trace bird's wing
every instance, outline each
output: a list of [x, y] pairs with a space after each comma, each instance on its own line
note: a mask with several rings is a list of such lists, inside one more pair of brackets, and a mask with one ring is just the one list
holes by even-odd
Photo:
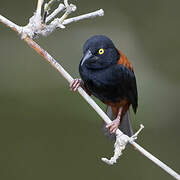
[[132, 71], [128, 68], [122, 64], [119, 64], [113, 67], [113, 69], [111, 79], [112, 77], [112, 82], [114, 82], [114, 83], [119, 90], [120, 94], [121, 95], [128, 99], [132, 105], [134, 112], [136, 112], [138, 104], [138, 97], [136, 81], [135, 75], [133, 71]]

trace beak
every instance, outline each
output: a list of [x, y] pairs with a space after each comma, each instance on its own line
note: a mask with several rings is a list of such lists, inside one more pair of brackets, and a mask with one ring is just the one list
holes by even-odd
[[93, 56], [90, 50], [88, 50], [84, 56], [81, 62], [81, 67], [84, 63], [84, 62]]

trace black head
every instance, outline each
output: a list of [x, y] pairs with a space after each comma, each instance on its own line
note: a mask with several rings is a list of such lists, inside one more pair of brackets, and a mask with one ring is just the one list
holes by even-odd
[[97, 35], [88, 39], [85, 43], [83, 47], [83, 55], [84, 55], [81, 61], [80, 66], [85, 66], [90, 69], [103, 69], [108, 67], [114, 64], [117, 64], [117, 62], [119, 58], [119, 54], [116, 48], [111, 40], [107, 37], [103, 35]]

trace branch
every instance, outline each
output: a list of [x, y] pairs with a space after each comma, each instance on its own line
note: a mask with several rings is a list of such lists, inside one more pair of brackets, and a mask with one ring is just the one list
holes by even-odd
[[54, 12], [49, 15], [46, 20], [43, 21], [46, 23], [47, 23], [52, 19], [58, 14], [65, 9], [65, 8], [64, 4], [60, 3], [62, 4], [59, 4], [58, 8], [54, 10]]
[[[64, 29], [65, 27], [65, 25], [72, 23], [70, 22], [78, 21], [83, 19], [92, 18], [98, 16], [102, 16], [104, 15], [104, 11], [103, 10], [95, 11], [95, 12], [76, 17], [68, 19], [67, 19], [67, 18], [71, 13], [75, 12], [77, 8], [75, 5], [71, 4], [68, 3], [68, 0], [64, 0], [64, 4], [60, 3], [58, 7], [48, 16], [49, 12], [50, 14], [50, 9], [53, 3], [54, 3], [59, 0], [51, 0], [47, 3], [45, 3], [43, 17], [41, 15], [42, 7], [44, 0], [38, 0], [37, 9], [34, 15], [29, 19], [29, 23], [26, 26], [22, 27], [22, 31], [27, 35], [32, 38], [37, 38], [40, 36], [38, 35], [45, 36], [46, 36], [50, 34], [58, 28]], [[53, 20], [52, 19], [64, 10], [65, 8], [65, 13], [59, 18], [57, 18]], [[68, 20], [66, 21], [65, 21], [66, 19]]]
[[42, 6], [44, 2], [44, 0], [38, 0], [36, 14], [37, 16], [41, 17], [41, 12]]
[[[30, 20], [28, 25], [24, 27], [19, 26], [10, 21], [6, 18], [1, 15], [0, 16], [0, 22], [1, 22], [19, 34], [20, 34], [22, 39], [32, 48], [38, 53], [57, 70], [69, 83], [73, 83], [73, 78], [68, 73], [50, 54], [39, 46], [36, 42], [32, 40], [36, 33], [39, 34], [43, 34], [44, 27], [48, 28], [45, 26], [47, 25], [43, 26], [42, 22], [41, 13], [41, 9], [43, 2], [43, 0], [38, 0], [38, 2], [37, 9], [35, 14]], [[136, 134], [131, 137], [129, 137], [121, 132], [119, 129], [116, 132], [116, 139], [114, 156], [109, 160], [106, 158], [102, 158], [103, 161], [111, 165], [114, 164], [119, 157], [122, 153], [122, 150], [125, 149], [126, 144], [129, 143], [135, 147], [135, 149], [152, 161], [168, 173], [175, 178], [175, 179], [180, 180], [180, 175], [173, 170], [165, 164], [151, 154], [135, 142], [134, 141], [137, 137], [138, 134], [143, 128], [142, 124], [140, 129]], [[87, 18], [98, 16], [102, 16], [103, 14], [103, 10], [96, 11], [96, 12], [65, 20], [66, 16], [74, 9], [70, 9], [68, 8], [73, 8], [74, 5], [69, 5], [67, 0], [64, 0], [64, 5], [65, 3], [66, 10], [65, 14], [61, 17], [61, 22], [63, 27], [63, 24], [68, 24], [72, 22], [74, 22]], [[107, 124], [111, 123], [111, 120], [109, 118], [95, 102], [81, 87], [80, 88], [79, 86], [78, 91], [81, 95], [91, 106]], [[49, 24], [52, 25], [52, 22]]]
[[14, 23], [6, 18], [4, 16], [0, 15], [0, 22], [4, 24], [8, 27], [15, 31], [17, 33], [21, 34], [22, 30], [22, 27], [19, 26]]
[[70, 24], [70, 23], [79, 21], [84, 19], [93, 18], [97, 16], [103, 16], [104, 15], [104, 11], [101, 9], [99, 10], [98, 10], [94, 12], [82, 15], [72, 18], [71, 18], [64, 20], [65, 21], [61, 24], [65, 25]]
[[44, 23], [46, 23], [46, 19], [48, 14], [49, 14], [50, 9], [52, 5], [56, 0], [51, 0], [47, 3], [45, 3], [44, 8], [43, 22]]

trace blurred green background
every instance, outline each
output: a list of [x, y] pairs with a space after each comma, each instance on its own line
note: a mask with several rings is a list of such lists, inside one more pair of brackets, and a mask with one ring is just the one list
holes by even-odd
[[[76, 179], [80, 180], [101, 179], [105, 180], [116, 179], [153, 180], [151, 179], [167, 180], [174, 179], [139, 153], [129, 146], [116, 165], [111, 167], [101, 162], [100, 157], [109, 156], [113, 154], [113, 144], [104, 137], [101, 131], [101, 119], [78, 94], [70, 92], [68, 83], [48, 63], [29, 47], [11, 30], [0, 23], [0, 132], [0, 180], [36, 180], [63, 179], [67, 180]], [[132, 62], [134, 66], [138, 84], [139, 96], [139, 108], [136, 116], [132, 115], [133, 129], [138, 130], [140, 122], [144, 124], [145, 128], [138, 138], [137, 142], [180, 173], [180, 133], [179, 129], [180, 105], [180, 50], [180, 21], [179, 0], [153, 0], [149, 1], [143, 0], [114, 0], [108, 1], [102, 0], [80, 1], [70, 1], [78, 6], [78, 10], [73, 16], [103, 8], [105, 12], [105, 17], [86, 20], [69, 25], [65, 30], [58, 30], [46, 38], [41, 38], [36, 41], [59, 61], [66, 70], [74, 77], [79, 77], [78, 70], [78, 65], [82, 55], [82, 44], [91, 36], [97, 34], [104, 34], [110, 37], [114, 42], [128, 57]], [[36, 7], [36, 0], [30, 1], [17, 0], [13, 1], [1, 0], [0, 13], [20, 25], [25, 25], [28, 21]], [[102, 104], [98, 102], [103, 108]]]

